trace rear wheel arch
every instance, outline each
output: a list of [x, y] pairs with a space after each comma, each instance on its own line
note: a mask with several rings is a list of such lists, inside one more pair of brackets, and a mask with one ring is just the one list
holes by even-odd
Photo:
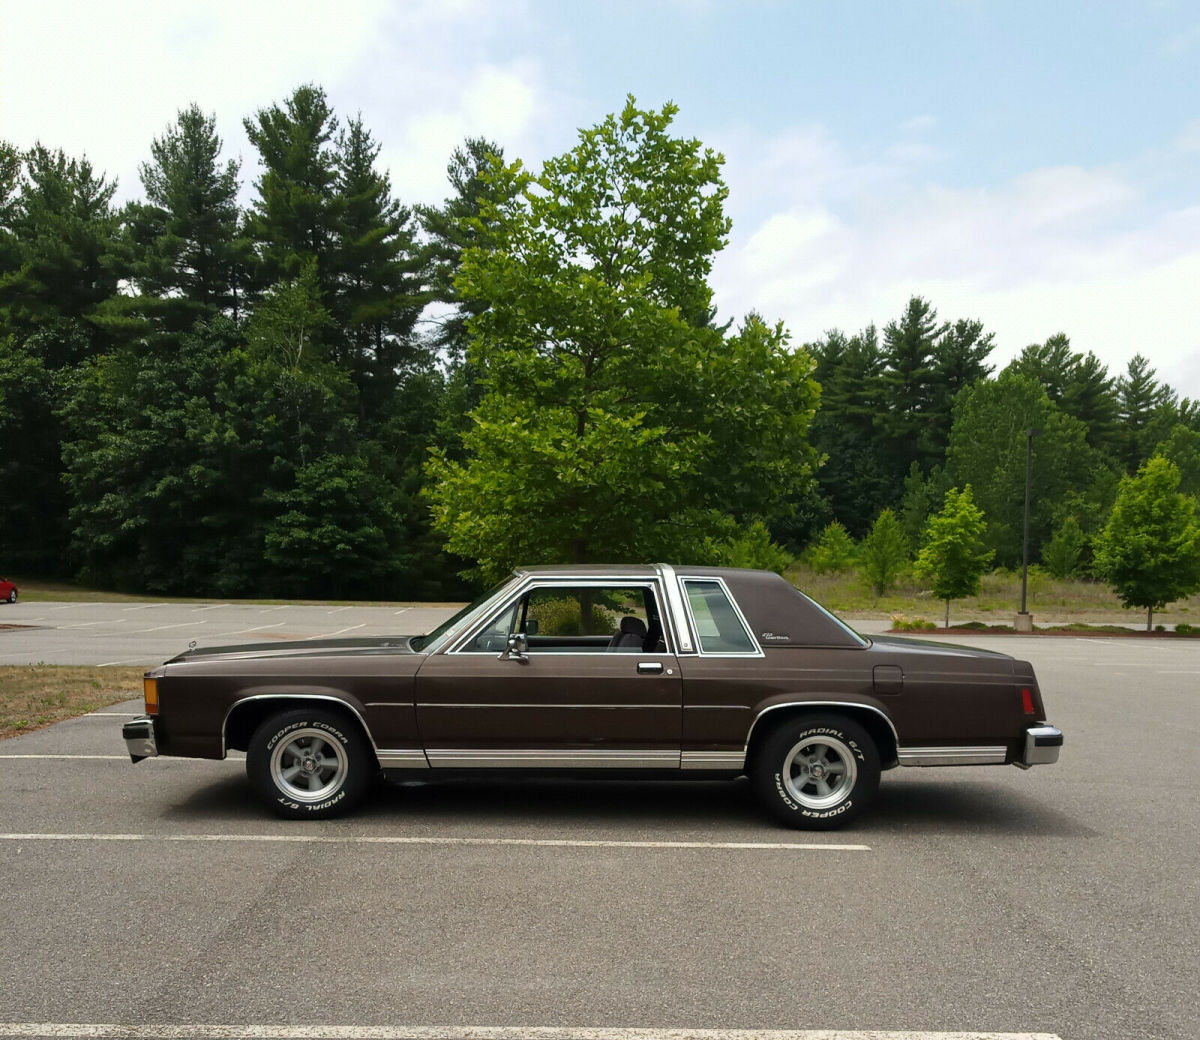
[[769, 706], [760, 711], [752, 723], [748, 738], [745, 765], [746, 773], [752, 773], [757, 756], [768, 738], [781, 726], [809, 716], [841, 715], [863, 727], [874, 742], [883, 770], [898, 766], [898, 738], [891, 720], [880, 709], [867, 705], [841, 702], [803, 701]]

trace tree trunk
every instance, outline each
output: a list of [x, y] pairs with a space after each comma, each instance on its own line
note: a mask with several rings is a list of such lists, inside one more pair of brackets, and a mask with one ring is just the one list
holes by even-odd
[[1147, 623], [1146, 630], [1147, 632], [1152, 631], [1152, 624], [1153, 608], [1148, 606], [1147, 613]]
[[945, 613], [944, 628], [949, 629], [949, 613], [950, 601], [948, 598], [945, 602]]

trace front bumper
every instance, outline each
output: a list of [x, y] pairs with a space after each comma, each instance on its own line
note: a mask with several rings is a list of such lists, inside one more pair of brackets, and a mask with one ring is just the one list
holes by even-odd
[[1027, 728], [1022, 758], [1013, 764], [1026, 769], [1034, 765], [1057, 763], [1063, 742], [1062, 730], [1044, 723], [1037, 726]]
[[132, 762], [136, 763], [147, 757], [153, 757], [158, 755], [154, 725], [155, 719], [151, 716], [143, 716], [123, 724], [122, 735], [126, 743]]

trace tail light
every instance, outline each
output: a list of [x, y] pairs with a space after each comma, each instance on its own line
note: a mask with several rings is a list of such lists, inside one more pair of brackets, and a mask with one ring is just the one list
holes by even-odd
[[1021, 690], [1022, 704], [1024, 715], [1034, 715], [1035, 711], [1033, 694], [1031, 688], [1024, 686]]

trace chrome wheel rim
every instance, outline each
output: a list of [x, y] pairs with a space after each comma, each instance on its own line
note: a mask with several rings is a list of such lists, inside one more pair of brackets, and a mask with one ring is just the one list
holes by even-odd
[[784, 785], [790, 797], [807, 809], [827, 809], [843, 801], [855, 785], [857, 774], [856, 762], [852, 753], [842, 742], [819, 736], [809, 736], [794, 745], [785, 758], [782, 771]]
[[345, 781], [348, 765], [347, 755], [340, 742], [323, 731], [315, 728], [302, 728], [291, 733], [275, 747], [270, 760], [271, 777], [278, 788], [294, 801], [305, 803], [321, 802], [335, 794]]

